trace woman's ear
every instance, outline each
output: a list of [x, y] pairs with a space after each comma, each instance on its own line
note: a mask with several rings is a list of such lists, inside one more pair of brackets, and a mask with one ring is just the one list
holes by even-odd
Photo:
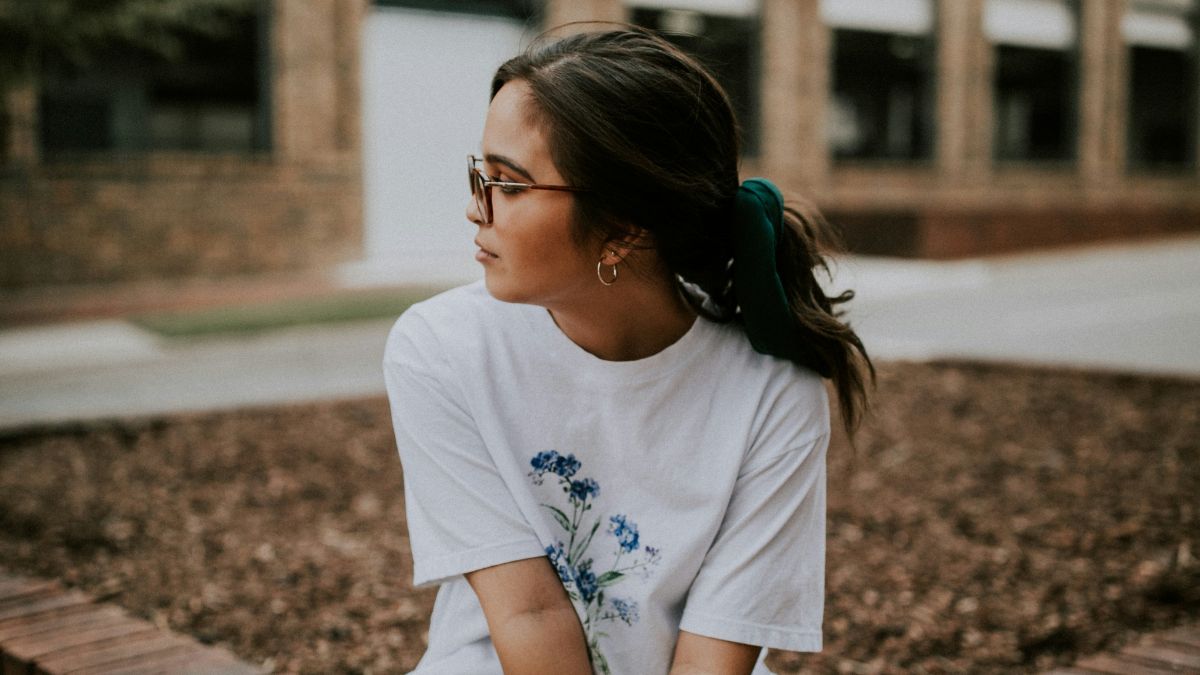
[[632, 254], [638, 250], [650, 248], [649, 234], [646, 230], [639, 228], [620, 235], [612, 237], [605, 241], [603, 245], [602, 261], [606, 266], [621, 263]]

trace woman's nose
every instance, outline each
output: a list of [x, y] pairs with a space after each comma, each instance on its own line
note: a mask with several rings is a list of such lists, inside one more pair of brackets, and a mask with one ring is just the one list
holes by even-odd
[[465, 215], [468, 220], [480, 226], [484, 225], [483, 219], [481, 214], [479, 211], [477, 200], [472, 197], [468, 202]]

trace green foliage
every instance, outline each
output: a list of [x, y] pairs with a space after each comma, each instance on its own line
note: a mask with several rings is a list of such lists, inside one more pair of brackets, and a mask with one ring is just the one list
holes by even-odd
[[131, 317], [135, 324], [168, 338], [202, 337], [223, 334], [249, 334], [296, 326], [397, 317], [410, 306], [439, 292], [441, 288], [389, 288], [340, 293], [330, 297], [320, 297], [173, 312], [160, 312]]
[[167, 59], [179, 59], [184, 51], [184, 36], [197, 35], [218, 38], [228, 34], [239, 19], [257, 10], [263, 0], [0, 0], [0, 84], [34, 76], [44, 64], [51, 61], [80, 66], [88, 65], [100, 52], [115, 47], [133, 47]]

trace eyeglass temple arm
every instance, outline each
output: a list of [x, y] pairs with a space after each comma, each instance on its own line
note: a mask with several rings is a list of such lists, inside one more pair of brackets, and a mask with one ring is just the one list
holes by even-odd
[[573, 186], [535, 184], [515, 182], [485, 180], [485, 184], [492, 187], [520, 189], [536, 189], [560, 191], [582, 192], [586, 189]]

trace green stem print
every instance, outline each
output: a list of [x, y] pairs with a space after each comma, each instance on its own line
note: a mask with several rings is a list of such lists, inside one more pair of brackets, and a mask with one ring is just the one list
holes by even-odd
[[[600, 490], [599, 484], [591, 478], [577, 477], [582, 464], [572, 453], [564, 456], [553, 450], [536, 453], [531, 460], [532, 470], [529, 474], [535, 485], [542, 485], [548, 476], [553, 476], [566, 497], [570, 512], [552, 504], [542, 503], [564, 531], [566, 543], [559, 539], [544, 549], [571, 599], [584, 617], [583, 624], [592, 664], [602, 674], [611, 675], [610, 667], [601, 648], [601, 640], [609, 635], [599, 629], [619, 621], [631, 627], [639, 618], [637, 601], [611, 596], [608, 591], [636, 571], [648, 577], [662, 556], [658, 548], [641, 545], [637, 524], [625, 515], [587, 517]], [[616, 547], [610, 569], [599, 572], [594, 568], [595, 557], [586, 557], [603, 522], [607, 522], [606, 532], [614, 538]], [[637, 556], [624, 567], [619, 567], [622, 557], [628, 554]]]

